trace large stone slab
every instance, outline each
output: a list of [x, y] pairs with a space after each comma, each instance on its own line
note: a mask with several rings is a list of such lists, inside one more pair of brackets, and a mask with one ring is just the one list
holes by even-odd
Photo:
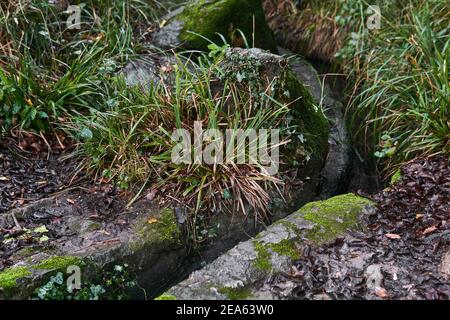
[[351, 194], [346, 194], [322, 201], [309, 203], [296, 212], [270, 226], [253, 239], [242, 242], [203, 268], [194, 272], [185, 280], [172, 288], [156, 299], [197, 299], [201, 300], [230, 299], [271, 299], [275, 297], [261, 289], [264, 282], [271, 274], [287, 272], [290, 270], [293, 260], [298, 259], [307, 245], [316, 245], [330, 241], [344, 234], [349, 230], [360, 228], [359, 217], [368, 210], [373, 210], [374, 206], [370, 200]]

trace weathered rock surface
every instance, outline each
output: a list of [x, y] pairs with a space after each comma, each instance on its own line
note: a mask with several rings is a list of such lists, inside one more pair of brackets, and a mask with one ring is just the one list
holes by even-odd
[[[350, 172], [352, 165], [352, 161], [351, 157], [352, 151], [351, 141], [344, 118], [344, 106], [341, 102], [333, 98], [331, 91], [328, 85], [322, 85], [317, 72], [311, 64], [300, 58], [295, 56], [291, 61], [291, 66], [297, 77], [305, 86], [314, 98], [316, 104], [321, 106], [330, 123], [330, 133], [328, 141], [329, 145], [329, 151], [323, 168], [321, 174], [321, 179], [319, 189], [319, 196], [323, 199], [345, 192], [348, 188], [350, 177]], [[293, 56], [293, 53], [283, 48], [279, 48], [279, 53], [288, 56]]]
[[167, 16], [162, 19], [167, 23], [162, 28], [154, 33], [152, 39], [152, 43], [156, 46], [165, 49], [181, 47], [187, 49], [206, 51], [209, 43], [208, 39], [222, 45], [222, 40], [218, 34], [223, 35], [228, 42], [234, 46], [245, 46], [245, 42], [241, 34], [235, 30], [241, 30], [249, 44], [254, 43], [254, 47], [266, 49], [276, 52], [277, 48], [275, 42], [272, 32], [266, 23], [263, 8], [260, 0], [197, 0], [172, 12]]
[[[170, 273], [176, 271], [182, 260], [187, 254], [181, 233], [172, 210], [168, 208], [157, 208], [151, 205], [142, 203], [129, 210], [113, 212], [108, 217], [100, 217], [93, 212], [90, 201], [102, 202], [102, 194], [93, 195], [66, 193], [36, 202], [22, 209], [17, 209], [1, 215], [0, 219], [9, 219], [13, 216], [26, 228], [25, 220], [40, 221], [54, 232], [59, 227], [56, 237], [50, 234], [47, 240], [39, 245], [25, 247], [9, 258], [15, 263], [0, 273], [0, 298], [29, 298], [35, 288], [41, 285], [57, 271], [65, 272], [69, 265], [83, 265], [83, 281], [93, 278], [115, 264], [128, 264], [138, 273], [143, 269], [147, 270], [151, 281], [155, 286], [162, 285], [168, 281]], [[150, 224], [149, 219], [156, 222]]]
[[269, 291], [264, 290], [264, 282], [271, 274], [290, 271], [292, 261], [300, 257], [307, 245], [323, 243], [334, 239], [344, 234], [349, 230], [359, 228], [359, 217], [367, 210], [373, 210], [373, 204], [369, 200], [351, 194], [347, 194], [322, 201], [309, 203], [295, 213], [270, 226], [253, 239], [241, 243], [205, 267], [192, 273], [188, 278], [161, 295], [158, 299], [246, 299], [274, 299]]
[[139, 60], [131, 61], [119, 72], [124, 75], [126, 84], [128, 86], [140, 85], [144, 90], [149, 88], [149, 86], [158, 84], [161, 80], [166, 81], [174, 81], [171, 77], [171, 73], [166, 71], [176, 62], [174, 56], [159, 54], [156, 53], [150, 56], [142, 56]]

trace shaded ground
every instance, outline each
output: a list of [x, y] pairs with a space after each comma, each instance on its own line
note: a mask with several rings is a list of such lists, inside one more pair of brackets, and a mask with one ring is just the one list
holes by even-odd
[[373, 196], [379, 211], [364, 218], [367, 232], [354, 232], [330, 244], [306, 250], [300, 260], [296, 261], [290, 274], [273, 276], [265, 286], [283, 299], [444, 299], [450, 299], [450, 167], [447, 159], [443, 158], [417, 160], [408, 164], [402, 168], [402, 178], [392, 186]]
[[[7, 267], [12, 265], [29, 252], [36, 252], [48, 250], [55, 242], [63, 242], [75, 234], [94, 230], [98, 230], [94, 236], [88, 239], [83, 243], [73, 243], [74, 246], [88, 246], [90, 242], [100, 243], [106, 239], [110, 240], [128, 224], [124, 212], [125, 199], [115, 187], [109, 184], [96, 185], [84, 178], [84, 173], [76, 171], [81, 159], [71, 158], [67, 159], [67, 155], [72, 149], [71, 142], [63, 140], [50, 142], [51, 150], [50, 154], [42, 138], [26, 137], [24, 144], [4, 141], [0, 145], [0, 271]], [[13, 209], [26, 206], [39, 200], [43, 201], [39, 210], [34, 210], [27, 217], [11, 214]], [[57, 199], [51, 201], [46, 199]]]
[[[0, 213], [6, 212], [10, 209], [18, 207], [30, 202], [37, 200], [64, 189], [74, 184], [79, 181], [81, 177], [75, 175], [78, 162], [76, 159], [65, 159], [72, 148], [73, 142], [63, 137], [45, 142], [42, 138], [34, 136], [30, 134], [25, 134], [18, 142], [11, 139], [6, 139], [0, 142]], [[52, 152], [48, 152], [49, 149], [46, 143], [50, 146]]]

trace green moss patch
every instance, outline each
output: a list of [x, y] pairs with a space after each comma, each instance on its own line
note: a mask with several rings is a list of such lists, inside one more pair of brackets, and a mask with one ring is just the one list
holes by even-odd
[[304, 219], [314, 223], [315, 227], [306, 234], [307, 238], [317, 243], [321, 243], [329, 241], [345, 233], [347, 230], [358, 227], [358, 218], [366, 205], [372, 204], [372, 201], [353, 194], [345, 194], [328, 199], [328, 200], [312, 202], [307, 204], [298, 211]]
[[258, 269], [265, 271], [270, 271], [272, 267], [271, 262], [271, 256], [266, 246], [260, 242], [255, 240], [253, 243], [255, 249], [257, 253], [257, 257], [254, 263], [254, 266]]
[[399, 181], [400, 179], [401, 181], [402, 175], [400, 170], [397, 170], [392, 176], [390, 180], [390, 184], [392, 185]]
[[54, 256], [47, 259], [41, 261], [37, 264], [31, 267], [38, 270], [55, 270], [64, 269], [72, 265], [78, 265], [81, 263], [81, 259], [77, 257], [73, 256]]
[[242, 31], [250, 45], [252, 42], [254, 32], [255, 47], [271, 50], [273, 52], [277, 52], [277, 48], [273, 33], [266, 23], [263, 8], [260, 0], [198, 0], [186, 6], [186, 7], [178, 18], [185, 24], [180, 35], [180, 40], [184, 41], [189, 48], [198, 50], [207, 51], [208, 41], [197, 35], [192, 33], [196, 33], [216, 43], [222, 43], [219, 34], [223, 35], [231, 45], [235, 47], [244, 47], [244, 41], [238, 32], [234, 31], [238, 29]]
[[277, 243], [269, 243], [265, 244], [257, 240], [253, 242], [255, 249], [257, 253], [257, 258], [254, 263], [254, 266], [258, 269], [265, 271], [270, 271], [272, 268], [271, 258], [273, 257], [271, 252], [275, 252], [279, 255], [288, 257], [293, 260], [300, 259], [300, 253], [295, 244], [295, 239], [284, 239]]
[[[320, 163], [327, 151], [328, 147], [329, 125], [328, 121], [322, 112], [315, 104], [314, 99], [308, 90], [299, 81], [292, 71], [288, 71], [284, 76], [282, 91], [290, 93], [290, 101], [293, 102], [291, 114], [297, 128], [297, 132], [302, 135], [302, 139], [293, 139], [292, 143], [286, 145], [289, 152], [285, 156], [288, 165], [293, 166], [296, 161], [307, 154], [309, 157], [315, 159], [312, 163]], [[299, 142], [304, 139], [304, 143]]]
[[230, 300], [243, 300], [247, 299], [250, 295], [251, 293], [250, 289], [244, 287], [242, 288], [237, 288], [223, 287], [218, 289], [218, 291], [223, 294], [227, 296]]
[[286, 256], [293, 260], [296, 260], [300, 258], [300, 253], [296, 246], [295, 245], [295, 240], [293, 239], [287, 240], [289, 239], [284, 239], [278, 243], [268, 244], [267, 246], [279, 255]]
[[139, 238], [136, 243], [137, 246], [152, 244], [177, 247], [183, 244], [181, 239], [182, 233], [179, 227], [172, 209], [166, 208], [159, 213], [148, 217], [136, 226], [136, 232]]
[[161, 295], [155, 298], [154, 300], [177, 300], [177, 298], [175, 296], [166, 294], [162, 294], [164, 295]]
[[32, 274], [28, 269], [27, 267], [20, 266], [18, 267], [12, 267], [0, 272], [0, 288], [9, 289], [16, 287], [17, 283], [17, 280], [31, 275]]

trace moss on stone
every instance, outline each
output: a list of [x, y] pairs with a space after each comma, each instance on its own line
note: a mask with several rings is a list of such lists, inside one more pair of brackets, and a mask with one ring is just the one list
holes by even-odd
[[16, 287], [17, 285], [17, 280], [31, 275], [32, 274], [28, 269], [27, 267], [21, 266], [17, 266], [19, 267], [14, 267], [8, 268], [0, 273], [0, 288], [6, 289], [10, 289]]
[[[145, 219], [136, 227], [136, 232], [138, 236], [138, 241], [133, 245], [138, 246], [152, 244], [157, 244], [167, 246], [180, 246], [182, 243], [181, 236], [182, 234], [175, 217], [173, 210], [169, 208], [164, 208], [160, 212]], [[155, 220], [155, 222], [150, 223], [148, 219]]]
[[293, 239], [285, 239], [277, 243], [274, 243], [268, 244], [268, 247], [278, 254], [284, 256], [286, 256], [293, 260], [296, 260], [300, 258], [300, 253], [295, 244], [295, 240]]
[[[300, 145], [300, 140], [294, 138], [293, 142], [287, 145], [293, 161], [297, 161], [298, 157], [297, 153], [303, 148], [305, 148], [310, 158], [315, 158], [317, 161], [312, 162], [321, 164], [321, 159], [323, 159], [328, 147], [329, 125], [328, 121], [323, 113], [315, 104], [314, 99], [306, 87], [300, 82], [292, 71], [287, 71], [284, 76], [283, 85], [283, 92], [288, 91], [290, 94], [290, 101], [293, 102], [291, 114], [294, 121], [293, 125], [297, 126], [297, 132], [302, 135], [306, 141]], [[293, 164], [288, 161], [288, 164]]]
[[192, 33], [196, 33], [216, 43], [222, 43], [219, 34], [223, 35], [232, 46], [237, 47], [244, 47], [244, 42], [239, 33], [234, 31], [238, 29], [242, 31], [246, 38], [249, 44], [251, 44], [254, 36], [255, 47], [271, 50], [273, 52], [277, 52], [277, 48], [273, 33], [266, 23], [263, 8], [260, 0], [199, 0], [187, 5], [183, 11], [177, 19], [181, 20], [184, 24], [183, 28], [180, 34], [180, 40], [184, 42], [188, 48], [207, 51], [208, 41], [197, 35]]
[[256, 260], [254, 262], [254, 266], [258, 269], [262, 270], [263, 271], [270, 271], [272, 267], [271, 260], [271, 256], [269, 252], [267, 247], [259, 241], [255, 240], [253, 243], [257, 256]]
[[177, 298], [175, 296], [167, 294], [163, 294], [159, 296], [154, 299], [155, 300], [177, 300]]
[[101, 223], [97, 222], [91, 222], [86, 229], [87, 229], [88, 232], [94, 232], [92, 231], [100, 230], [102, 226]]
[[362, 197], [352, 194], [346, 194], [331, 198], [327, 200], [308, 203], [299, 210], [298, 211], [302, 216], [305, 219], [315, 224], [314, 228], [306, 233], [307, 238], [317, 243], [322, 243], [333, 239], [345, 233], [347, 230], [358, 227], [358, 216], [362, 213], [365, 206], [372, 204], [372, 201]]
[[295, 244], [295, 238], [289, 239], [284, 239], [276, 243], [263, 243], [256, 238], [253, 242], [254, 247], [257, 254], [257, 259], [254, 261], [254, 265], [257, 269], [265, 271], [269, 271], [272, 269], [272, 265], [271, 261], [273, 252], [279, 255], [288, 257], [293, 260], [300, 259], [300, 253], [297, 248]]
[[251, 290], [247, 288], [243, 287], [238, 288], [222, 287], [218, 289], [219, 292], [225, 295], [228, 299], [233, 300], [244, 300], [248, 298], [251, 294]]
[[64, 269], [72, 265], [78, 265], [80, 264], [82, 260], [78, 257], [72, 256], [54, 256], [47, 259], [41, 261], [37, 264], [31, 267], [38, 270], [55, 270]]

